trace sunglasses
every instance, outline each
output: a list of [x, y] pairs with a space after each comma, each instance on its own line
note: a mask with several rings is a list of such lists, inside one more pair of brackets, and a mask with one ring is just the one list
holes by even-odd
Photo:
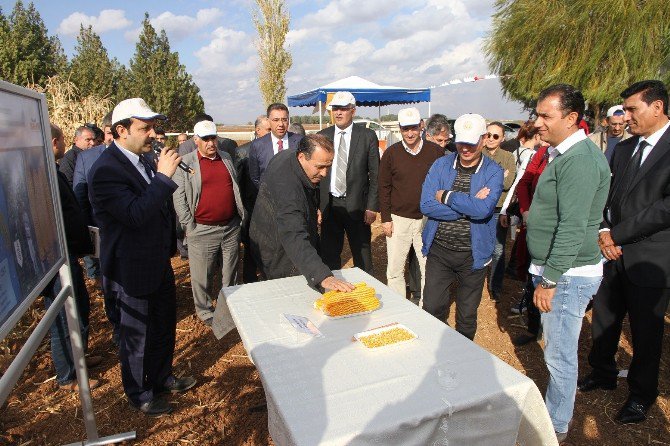
[[494, 134], [489, 132], [489, 133], [486, 134], [487, 138], [491, 138], [495, 140], [497, 140], [501, 138], [501, 135], [497, 134]]

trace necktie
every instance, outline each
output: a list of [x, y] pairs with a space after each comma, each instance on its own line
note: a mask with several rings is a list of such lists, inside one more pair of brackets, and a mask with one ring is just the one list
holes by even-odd
[[149, 179], [150, 182], [153, 176], [153, 170], [150, 164], [143, 155], [139, 155], [139, 159]]
[[626, 167], [621, 181], [618, 185], [615, 193], [612, 198], [612, 217], [616, 222], [620, 221], [622, 206], [627, 196], [631, 185], [640, 169], [642, 157], [646, 148], [650, 145], [647, 141], [641, 141], [636, 152], [634, 154], [629, 161]]
[[277, 143], [278, 147], [278, 152], [282, 151], [283, 149], [283, 140], [279, 139]]
[[345, 132], [344, 131], [340, 132], [340, 136], [341, 135], [338, 149], [337, 158], [337, 167], [335, 181], [335, 187], [337, 191], [339, 191], [340, 196], [344, 196], [346, 193], [346, 176], [348, 159], [347, 154], [347, 148], [345, 138]]

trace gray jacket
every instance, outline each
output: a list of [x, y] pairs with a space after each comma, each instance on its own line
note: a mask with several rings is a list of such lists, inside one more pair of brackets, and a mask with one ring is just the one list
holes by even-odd
[[[178, 169], [172, 178], [178, 186], [177, 190], [173, 193], [173, 200], [176, 213], [179, 221], [187, 236], [196, 226], [194, 216], [201, 194], [201, 177], [199, 161], [197, 155], [198, 151], [193, 151], [183, 156], [182, 161], [194, 170], [195, 174], [190, 174]], [[218, 153], [229, 172], [233, 181], [233, 187], [237, 210], [242, 224], [245, 220], [246, 216], [239, 189], [236, 171], [233, 164], [232, 157], [219, 149]]]

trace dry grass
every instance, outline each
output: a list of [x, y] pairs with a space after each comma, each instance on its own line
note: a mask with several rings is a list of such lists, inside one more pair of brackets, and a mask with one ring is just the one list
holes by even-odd
[[67, 147], [71, 146], [76, 128], [86, 123], [100, 123], [104, 115], [110, 111], [114, 105], [111, 100], [93, 95], [82, 97], [77, 87], [68, 79], [56, 75], [49, 78], [44, 86], [33, 84], [26, 86], [46, 95], [50, 121], [58, 126], [63, 130]]

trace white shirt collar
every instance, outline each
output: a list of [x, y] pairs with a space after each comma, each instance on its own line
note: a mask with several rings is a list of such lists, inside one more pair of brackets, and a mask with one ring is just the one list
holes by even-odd
[[569, 136], [563, 141], [554, 148], [558, 153], [562, 154], [566, 152], [570, 148], [574, 145], [583, 140], [588, 139], [583, 129], [579, 129]]
[[128, 150], [123, 147], [116, 141], [115, 140], [115, 144], [121, 151], [129, 160], [133, 165], [137, 165], [140, 161], [139, 160], [139, 155], [132, 152]]
[[640, 141], [646, 141], [651, 146], [655, 146], [658, 142], [662, 136], [668, 129], [670, 126], [670, 121], [668, 121], [663, 127], [655, 132], [647, 138], [641, 137], [639, 139], [638, 146]]
[[409, 154], [414, 155], [414, 156], [419, 154], [422, 149], [423, 143], [423, 139], [419, 139], [419, 142], [417, 150], [415, 152], [409, 149], [403, 138], [401, 141], [401, 142], [404, 148]]
[[[288, 147], [288, 131], [283, 137], [281, 140], [285, 143], [283, 149], [287, 149]], [[278, 139], [271, 131], [270, 133], [273, 145], [274, 146], [278, 145], [277, 144], [277, 141], [279, 141], [279, 137]]]
[[345, 136], [352, 133], [353, 125], [353, 120], [352, 122], [349, 126], [344, 129], [340, 129], [339, 127], [335, 126], [335, 134], [338, 135], [342, 133], [343, 131], [345, 134]]

